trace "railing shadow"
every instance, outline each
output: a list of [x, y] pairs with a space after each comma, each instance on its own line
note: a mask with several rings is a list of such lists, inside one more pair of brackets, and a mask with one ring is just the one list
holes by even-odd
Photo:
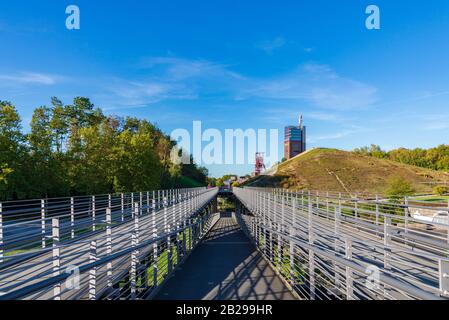
[[233, 218], [231, 213], [221, 214], [221, 219], [205, 239], [204, 243], [200, 245], [173, 278], [169, 280], [156, 299], [161, 300], [271, 300], [293, 299], [292, 295], [268, 264], [256, 250], [253, 245], [242, 231]]

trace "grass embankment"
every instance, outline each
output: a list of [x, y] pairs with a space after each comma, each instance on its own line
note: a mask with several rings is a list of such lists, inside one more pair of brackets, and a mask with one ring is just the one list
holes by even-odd
[[432, 193], [431, 183], [449, 180], [449, 174], [441, 172], [403, 164], [383, 159], [360, 155], [350, 152], [333, 149], [321, 149], [311, 150], [279, 165], [276, 172], [273, 176], [263, 176], [251, 179], [245, 185], [250, 186], [273, 187], [301, 190], [317, 190], [341, 192], [379, 193], [383, 194], [388, 187], [390, 178], [401, 177], [409, 182], [417, 193]]

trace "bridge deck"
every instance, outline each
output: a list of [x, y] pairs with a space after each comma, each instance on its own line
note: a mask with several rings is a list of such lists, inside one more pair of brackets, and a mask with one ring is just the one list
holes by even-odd
[[241, 230], [234, 218], [229, 215], [223, 215], [208, 235], [187, 260], [168, 281], [155, 298], [157, 300], [291, 300], [296, 299], [260, 254]]

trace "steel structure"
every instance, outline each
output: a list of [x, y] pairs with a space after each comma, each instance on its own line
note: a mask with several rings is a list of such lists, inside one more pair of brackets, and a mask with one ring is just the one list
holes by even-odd
[[0, 213], [0, 299], [137, 299], [154, 295], [165, 280], [188, 255], [217, 220], [215, 199], [219, 189], [195, 188], [197, 189], [165, 190], [125, 194], [64, 198], [2, 203]]
[[264, 162], [264, 154], [262, 153], [256, 153], [255, 158], [255, 170], [254, 175], [257, 176], [261, 175], [261, 174], [266, 168]]
[[244, 230], [265, 257], [298, 294], [307, 299], [447, 299], [449, 295], [449, 224], [432, 223], [432, 231], [428, 230], [430, 226], [412, 218], [409, 213], [418, 206], [401, 203], [392, 203], [382, 199], [367, 199], [340, 194], [301, 192], [293, 192], [279, 189], [237, 188], [233, 190], [239, 200], [237, 211], [238, 220]]
[[[0, 203], [0, 299], [152, 299], [173, 272], [190, 254], [220, 218], [215, 204], [219, 189], [197, 188], [96, 196], [9, 202]], [[417, 209], [440, 212], [449, 211], [447, 207], [425, 206], [416, 201], [392, 201], [374, 196], [358, 194], [338, 194], [306, 191], [296, 192], [280, 189], [234, 188], [237, 206], [236, 220], [270, 265], [302, 299], [449, 299], [449, 224], [433, 220], [424, 222], [410, 214]]]

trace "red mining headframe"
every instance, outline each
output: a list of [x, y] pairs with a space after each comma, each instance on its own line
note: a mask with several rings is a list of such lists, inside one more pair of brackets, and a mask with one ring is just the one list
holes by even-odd
[[264, 154], [262, 153], [256, 153], [255, 171], [255, 176], [259, 176], [265, 168], [264, 159]]

